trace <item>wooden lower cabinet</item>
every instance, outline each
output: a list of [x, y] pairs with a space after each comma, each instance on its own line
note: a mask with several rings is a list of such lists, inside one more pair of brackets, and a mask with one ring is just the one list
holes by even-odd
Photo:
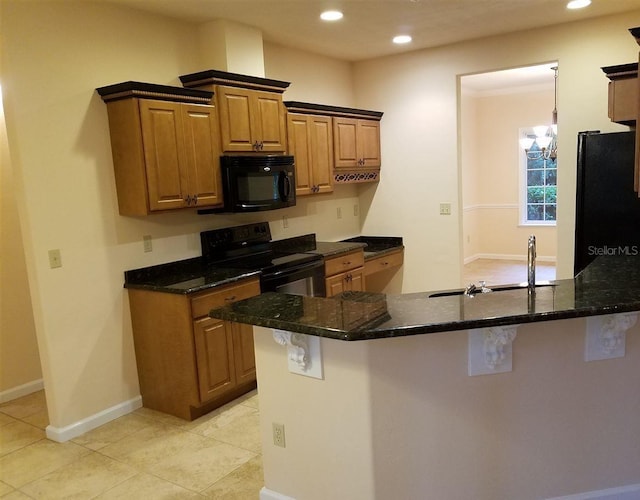
[[363, 268], [357, 268], [357, 269], [326, 278], [326, 296], [331, 297], [345, 291], [364, 291], [364, 277]]
[[231, 330], [224, 321], [208, 318], [204, 318], [194, 322], [194, 335], [197, 367], [200, 397], [202, 402], [222, 395], [236, 385], [235, 369]]
[[353, 251], [325, 260], [325, 276], [326, 296], [331, 297], [346, 291], [359, 291], [382, 292], [384, 285], [379, 278], [393, 276], [386, 271], [395, 271], [403, 265], [404, 248], [398, 249], [364, 261], [364, 254], [362, 250]]
[[211, 291], [188, 295], [176, 294], [140, 289], [128, 289], [131, 312], [134, 344], [141, 392], [144, 407], [171, 414], [188, 420], [192, 420], [255, 388], [256, 381], [252, 326], [210, 318], [207, 313], [210, 309], [260, 294], [259, 280], [251, 279]]
[[366, 261], [364, 268], [364, 273], [365, 277], [374, 274], [396, 268], [402, 266], [404, 252], [402, 248], [397, 250]]
[[362, 248], [358, 250], [339, 255], [333, 258], [325, 259], [325, 276], [326, 296], [331, 297], [345, 291], [364, 291], [364, 254]]

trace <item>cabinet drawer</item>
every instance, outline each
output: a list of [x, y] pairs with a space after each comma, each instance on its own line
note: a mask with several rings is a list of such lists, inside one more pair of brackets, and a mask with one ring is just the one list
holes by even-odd
[[367, 276], [388, 269], [399, 267], [403, 264], [403, 252], [401, 249], [400, 251], [389, 253], [373, 259], [367, 260], [364, 267], [364, 274]]
[[195, 296], [191, 301], [192, 317], [196, 318], [208, 315], [211, 309], [217, 308], [260, 294], [260, 289], [259, 280], [246, 281], [236, 285], [230, 285], [213, 292], [206, 292], [200, 295]]
[[360, 267], [364, 265], [364, 254], [362, 249], [329, 259], [325, 260], [325, 276], [329, 277], [330, 276]]

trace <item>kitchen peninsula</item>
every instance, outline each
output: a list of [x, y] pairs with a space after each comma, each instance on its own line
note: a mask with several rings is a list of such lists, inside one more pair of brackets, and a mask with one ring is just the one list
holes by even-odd
[[[537, 287], [534, 295], [519, 287], [469, 297], [456, 291], [394, 295], [350, 292], [331, 299], [267, 293], [210, 312], [211, 317], [253, 324], [254, 328], [265, 478], [262, 498], [309, 500], [331, 498], [370, 499], [402, 498], [473, 499], [554, 498], [584, 492], [640, 491], [640, 362], [640, 332], [633, 313], [640, 310], [640, 260], [635, 257], [600, 257], [574, 279], [556, 281]], [[470, 351], [472, 332], [512, 327], [513, 370], [481, 376], [470, 376]], [[320, 337], [321, 377], [313, 378], [290, 373], [287, 350], [274, 340], [271, 328]], [[599, 320], [600, 329], [607, 319], [610, 331], [623, 324], [619, 341], [627, 344], [622, 356], [606, 359], [589, 357], [586, 347], [591, 320]], [[272, 423], [284, 424], [287, 448], [275, 447], [272, 438]], [[276, 332], [278, 341], [286, 343], [286, 332]], [[290, 335], [288, 342], [297, 347], [296, 335]]]

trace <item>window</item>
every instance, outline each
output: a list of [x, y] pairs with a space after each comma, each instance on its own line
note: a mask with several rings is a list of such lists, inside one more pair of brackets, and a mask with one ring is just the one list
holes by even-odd
[[[521, 155], [521, 181], [522, 185], [520, 203], [521, 221], [523, 225], [555, 225], [556, 219], [557, 169], [557, 158], [549, 158], [549, 151], [547, 147], [544, 151], [535, 141], [527, 151], [519, 148]], [[535, 136], [531, 129], [524, 129], [520, 136], [525, 136], [535, 140]]]

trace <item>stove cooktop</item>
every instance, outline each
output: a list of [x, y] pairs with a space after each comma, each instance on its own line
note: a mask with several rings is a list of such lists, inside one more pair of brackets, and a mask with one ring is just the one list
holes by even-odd
[[226, 259], [212, 261], [211, 264], [217, 267], [224, 267], [251, 270], [259, 270], [265, 273], [288, 269], [322, 260], [320, 255], [296, 253], [286, 254], [268, 251], [254, 254], [249, 253], [243, 256]]
[[281, 242], [271, 242], [271, 235], [268, 221], [240, 226], [201, 232], [202, 256], [207, 262], [217, 267], [223, 267], [252, 270], [259, 270], [266, 274], [310, 264], [322, 259], [320, 255], [300, 252], [300, 248]]

